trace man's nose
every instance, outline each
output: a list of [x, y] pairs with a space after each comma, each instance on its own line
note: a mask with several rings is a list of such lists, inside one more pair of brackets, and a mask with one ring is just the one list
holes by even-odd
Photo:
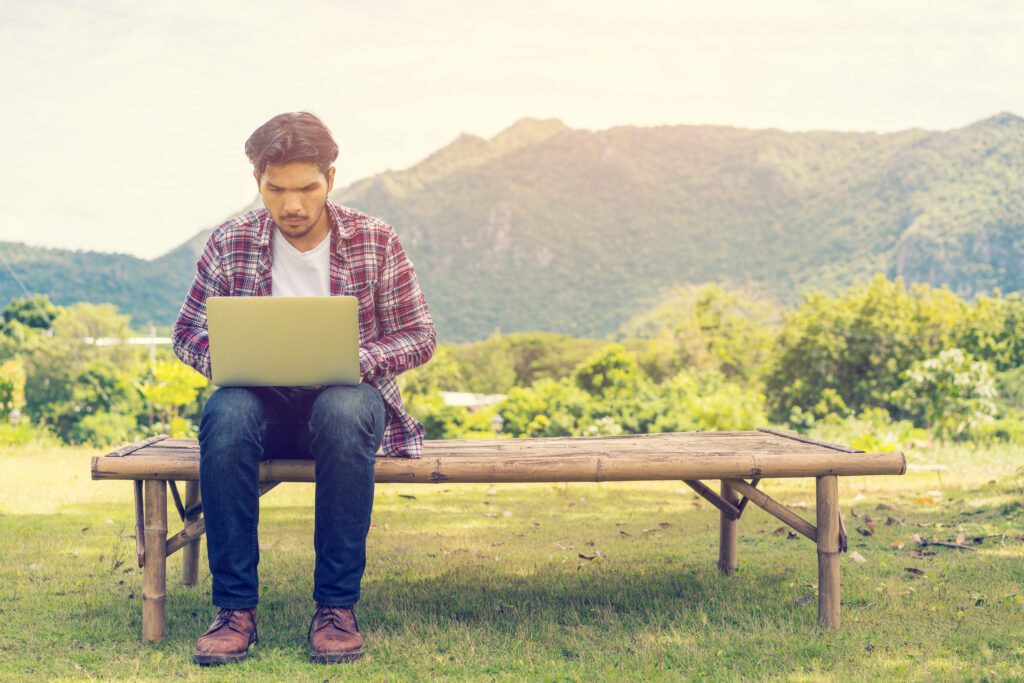
[[301, 210], [301, 201], [298, 193], [285, 193], [284, 200], [283, 211], [288, 214], [295, 213], [299, 213]]

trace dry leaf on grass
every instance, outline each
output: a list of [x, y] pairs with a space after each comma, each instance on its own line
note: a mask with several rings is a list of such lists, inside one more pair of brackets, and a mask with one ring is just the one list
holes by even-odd
[[813, 600], [813, 595], [808, 594], [797, 597], [794, 602], [798, 605], [805, 605], [809, 603]]
[[886, 503], [879, 503], [875, 509], [878, 510], [888, 510], [892, 511], [896, 510], [896, 507], [890, 504]]
[[865, 563], [867, 560], [859, 553], [855, 551], [849, 552], [849, 557], [853, 560], [859, 563]]
[[912, 541], [918, 544], [922, 544], [923, 542], [922, 538], [917, 534], [912, 535]]
[[925, 572], [917, 568], [913, 567], [904, 567], [904, 571], [916, 576], [924, 576]]
[[958, 545], [964, 545], [966, 538], [965, 534], [962, 532], [957, 535], [955, 543]]
[[873, 530], [867, 528], [861, 527], [856, 527], [856, 531], [862, 535], [868, 537], [873, 536]]
[[935, 502], [935, 499], [929, 496], [927, 497], [922, 497], [914, 500], [913, 503], [916, 504], [930, 504]]
[[904, 541], [899, 540], [892, 543], [890, 547], [894, 547], [898, 550], [902, 550], [903, 549], [905, 545]]

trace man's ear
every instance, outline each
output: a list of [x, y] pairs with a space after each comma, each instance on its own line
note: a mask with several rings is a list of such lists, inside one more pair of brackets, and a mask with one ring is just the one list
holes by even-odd
[[334, 182], [335, 174], [335, 167], [331, 166], [328, 170], [327, 177], [327, 184], [328, 192], [332, 191]]

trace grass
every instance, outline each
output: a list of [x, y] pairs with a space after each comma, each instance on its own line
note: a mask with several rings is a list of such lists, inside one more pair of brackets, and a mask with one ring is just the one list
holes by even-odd
[[[514, 680], [632, 680], [699, 679], [838, 680], [917, 679], [1011, 680], [1024, 678], [1024, 490], [1018, 449], [946, 447], [908, 459], [950, 465], [951, 472], [840, 479], [840, 497], [852, 547], [865, 561], [843, 556], [842, 629], [824, 633], [816, 626], [816, 557], [813, 543], [777, 532], [782, 523], [751, 505], [740, 522], [739, 576], [728, 580], [717, 575], [717, 512], [678, 482], [535, 485], [379, 485], [359, 615], [368, 649], [364, 660], [335, 668], [307, 663], [306, 629], [312, 612], [312, 486], [282, 485], [262, 499], [260, 643], [245, 662], [212, 670], [191, 664], [193, 642], [214, 617], [204, 555], [198, 586], [179, 586], [180, 553], [169, 559], [168, 639], [157, 645], [141, 643], [141, 571], [135, 565], [130, 483], [89, 480], [89, 451], [66, 449], [0, 451], [0, 679], [231, 680], [423, 679]], [[773, 480], [766, 491], [813, 521], [814, 490], [811, 482]], [[912, 539], [954, 541], [960, 532], [974, 551], [919, 545]]]

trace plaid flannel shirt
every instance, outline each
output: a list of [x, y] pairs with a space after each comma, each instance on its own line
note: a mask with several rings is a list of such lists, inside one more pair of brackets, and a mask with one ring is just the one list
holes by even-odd
[[[379, 389], [388, 410], [382, 448], [384, 456], [421, 457], [423, 426], [405, 412], [396, 380], [397, 374], [429, 361], [436, 346], [436, 335], [431, 317], [413, 269], [392, 227], [381, 221], [327, 200], [327, 210], [331, 226], [330, 295], [352, 295], [358, 299], [360, 344], [359, 359], [362, 378]], [[173, 329], [173, 348], [179, 358], [209, 379], [211, 374], [205, 298], [212, 296], [271, 296], [272, 232], [275, 226], [267, 209], [257, 209], [224, 223], [214, 230], [198, 260], [196, 274]]]

